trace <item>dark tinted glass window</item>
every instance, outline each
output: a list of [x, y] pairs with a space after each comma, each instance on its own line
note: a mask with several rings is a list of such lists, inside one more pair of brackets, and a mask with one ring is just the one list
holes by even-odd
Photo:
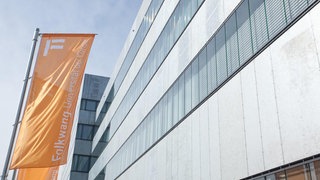
[[91, 157], [90, 156], [74, 154], [72, 164], [72, 171], [83, 172], [89, 172]]

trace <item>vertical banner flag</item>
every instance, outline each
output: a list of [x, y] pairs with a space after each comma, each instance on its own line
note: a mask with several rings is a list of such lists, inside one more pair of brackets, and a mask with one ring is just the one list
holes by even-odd
[[58, 166], [62, 164], [66, 164], [70, 137], [74, 116], [76, 106], [86, 64], [95, 34], [42, 34], [38, 55], [33, 74], [30, 88], [24, 112], [11, 163], [10, 169], [25, 168], [38, 168]]
[[33, 180], [37, 179], [46, 180], [57, 180], [58, 176], [59, 166], [54, 166], [56, 167], [42, 168], [35, 168], [19, 169], [18, 176], [17, 175], [17, 180]]

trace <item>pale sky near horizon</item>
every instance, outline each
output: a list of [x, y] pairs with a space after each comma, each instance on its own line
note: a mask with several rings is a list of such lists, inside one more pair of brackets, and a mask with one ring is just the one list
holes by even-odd
[[2, 101], [0, 104], [0, 117], [1, 121], [0, 130], [0, 176], [2, 173], [4, 162], [6, 157], [13, 124], [15, 119], [22, 88], [31, 47], [32, 39], [35, 28], [40, 28], [40, 32], [55, 33], [94, 33], [98, 34], [95, 38], [87, 64], [86, 73], [94, 74], [104, 76], [111, 76], [114, 66], [126, 39], [129, 33], [131, 33], [131, 27], [142, 2], [142, 0], [99, 0], [81, 1], [71, 0], [67, 1], [63, 0], [47, 0], [49, 1], [35, 0], [22, 1], [16, 0], [2, 0], [0, 3], [0, 98]]

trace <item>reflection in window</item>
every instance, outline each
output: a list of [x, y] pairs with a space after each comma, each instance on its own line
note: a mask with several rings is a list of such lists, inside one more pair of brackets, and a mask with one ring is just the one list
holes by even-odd
[[225, 34], [224, 25], [219, 31], [216, 36], [215, 41], [216, 39], [216, 46], [217, 70], [217, 77], [218, 85], [219, 85], [225, 80], [226, 80], [228, 74], [227, 73], [227, 67], [226, 56], [225, 39]]
[[180, 75], [178, 86], [179, 84], [179, 111], [178, 120], [179, 120], [184, 117], [185, 113], [184, 112], [185, 101], [184, 103], [185, 99], [184, 95], [185, 93], [185, 89], [184, 85], [185, 85], [184, 79], [184, 75], [182, 75], [181, 77]]
[[239, 64], [238, 49], [238, 45], [237, 28], [236, 17], [234, 13], [228, 20], [226, 23], [225, 27], [226, 33], [226, 48], [227, 58], [228, 66], [227, 64], [228, 70], [228, 74], [229, 76], [236, 71], [239, 67], [240, 63]]
[[81, 110], [92, 111], [96, 111], [99, 101], [91, 100], [87, 99], [83, 99], [81, 100], [81, 104], [80, 108]]
[[[241, 5], [239, 7], [236, 12], [237, 22], [238, 41], [239, 47], [239, 57], [240, 63], [241, 65], [245, 63], [245, 61], [251, 57], [253, 53], [252, 47], [251, 36], [251, 31], [248, 31], [249, 28], [250, 30], [250, 21], [248, 7], [248, 1], [243, 1]], [[259, 0], [254, 0], [257, 1]]]
[[172, 126], [172, 119], [173, 103], [173, 88], [171, 88], [168, 93], [167, 98], [167, 113], [168, 111], [167, 118], [167, 126], [169, 130]]
[[191, 72], [191, 66], [190, 66], [186, 69], [185, 74], [185, 111], [186, 113], [190, 111], [191, 109], [191, 102], [192, 92], [191, 88], [192, 90], [191, 75], [192, 75]]
[[88, 140], [92, 141], [96, 131], [97, 131], [98, 127], [98, 126], [91, 125], [85, 124], [78, 124], [77, 130], [76, 139], [87, 140]]
[[179, 96], [178, 92], [179, 88], [178, 90], [179, 87], [177, 82], [173, 87], [173, 124], [176, 124], [178, 121], [178, 115], [179, 111], [178, 106], [179, 97], [178, 94]]
[[286, 26], [288, 20], [286, 16], [286, 12], [284, 11], [285, 7], [284, 3], [279, 3], [279, 0], [267, 0], [269, 1], [265, 1], [266, 11], [266, 18], [268, 26], [268, 29], [270, 36], [274, 36]]
[[95, 101], [87, 101], [86, 108], [86, 110], [91, 111], [95, 111], [97, 107], [97, 102]]
[[193, 61], [192, 66], [192, 99], [191, 97], [192, 101], [192, 108], [194, 108], [199, 102], [199, 69], [198, 58], [197, 58]]
[[286, 175], [284, 171], [280, 172], [279, 172], [275, 174], [275, 176], [276, 180], [286, 180]]
[[[266, 180], [276, 180], [276, 178], [274, 174], [268, 176], [267, 175]], [[263, 176], [262, 178], [264, 178]]]
[[317, 161], [311, 162], [296, 166], [290, 166], [279, 169], [282, 171], [271, 173], [273, 172], [267, 171], [268, 175], [262, 176], [260, 176], [256, 178], [246, 178], [244, 179], [255, 180], [320, 180], [320, 162], [318, 159]]
[[199, 57], [199, 87], [200, 97], [200, 101], [204, 99], [208, 94], [208, 81], [207, 76], [208, 78], [207, 71], [207, 59], [206, 48], [204, 48], [200, 54]]
[[78, 162], [77, 171], [86, 172], [88, 172], [89, 168], [90, 158], [89, 156], [78, 156]]
[[83, 172], [89, 172], [90, 168], [91, 168], [90, 164], [92, 165], [94, 164], [90, 162], [91, 160], [91, 156], [83, 155], [74, 154], [72, 164], [72, 169], [71, 169], [72, 171]]
[[100, 142], [108, 142], [109, 138], [110, 124], [109, 124], [103, 134], [100, 139]]
[[[252, 41], [253, 44], [252, 47], [255, 53], [256, 52], [261, 48], [268, 42], [269, 38], [269, 33], [268, 28], [266, 22], [266, 14], [264, 0], [249, 0], [249, 12], [251, 15], [250, 21], [251, 25], [251, 29]], [[242, 6], [246, 6], [245, 4]], [[246, 8], [248, 7], [244, 7], [242, 8]]]
[[101, 110], [101, 112], [106, 113], [109, 108], [111, 103], [106, 101], [103, 106]]
[[216, 65], [217, 67], [216, 60], [215, 53], [216, 55], [215, 48], [215, 39], [212, 39], [207, 46], [207, 51], [208, 75], [208, 93], [212, 92], [217, 86], [217, 70]]
[[287, 172], [286, 170], [287, 180], [308, 180], [312, 179], [310, 177], [310, 171], [307, 165], [302, 165], [304, 166], [299, 166], [294, 168], [288, 169]]
[[312, 175], [312, 179], [320, 180], [320, 160], [317, 161], [316, 161], [311, 165], [314, 165], [310, 167], [312, 167], [311, 171], [313, 172]]

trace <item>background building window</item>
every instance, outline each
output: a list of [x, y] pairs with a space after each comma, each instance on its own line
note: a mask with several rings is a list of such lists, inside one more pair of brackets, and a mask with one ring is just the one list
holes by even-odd
[[73, 158], [72, 167], [72, 171], [83, 172], [87, 172], [85, 173], [89, 172], [90, 160], [90, 156], [80, 155], [74, 154]]
[[98, 127], [98, 126], [91, 125], [85, 124], [78, 124], [77, 132], [76, 137], [76, 139], [84, 140], [88, 140], [92, 141], [96, 131], [97, 131]]
[[77, 172], [81, 172], [88, 173], [91, 168], [94, 164], [97, 159], [97, 157], [85, 155], [74, 154], [72, 163], [72, 167], [71, 171]]
[[80, 108], [81, 110], [92, 111], [96, 111], [99, 101], [91, 100], [87, 99], [83, 99], [81, 100], [81, 104]]

